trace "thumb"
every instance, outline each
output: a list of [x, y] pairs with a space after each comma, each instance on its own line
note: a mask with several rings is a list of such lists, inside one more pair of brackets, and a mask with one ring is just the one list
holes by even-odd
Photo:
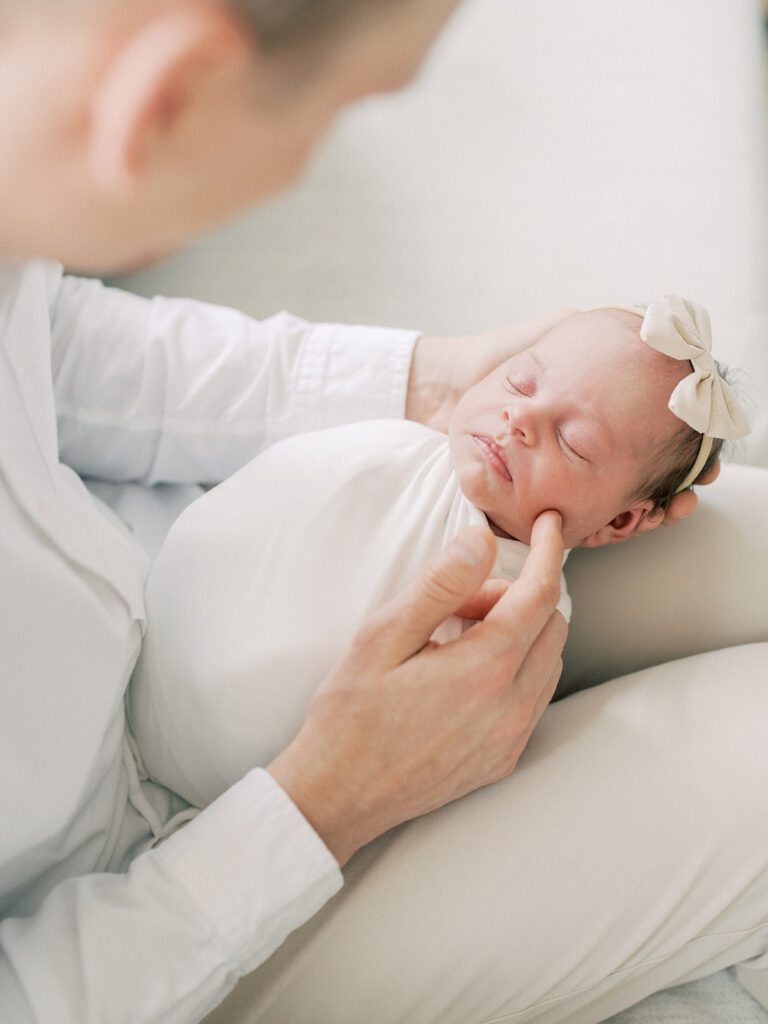
[[444, 620], [464, 606], [488, 578], [495, 557], [496, 543], [493, 534], [485, 527], [468, 527], [458, 534], [449, 546], [437, 554], [420, 573], [403, 594], [383, 607], [377, 617], [382, 651], [398, 665], [423, 648], [434, 631]]

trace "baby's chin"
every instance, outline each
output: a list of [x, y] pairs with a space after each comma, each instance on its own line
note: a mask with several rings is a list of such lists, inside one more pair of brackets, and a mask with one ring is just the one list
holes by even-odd
[[516, 540], [529, 545], [532, 531], [532, 527], [520, 529], [519, 527], [512, 527], [510, 523], [508, 528], [503, 527], [496, 522], [486, 513], [484, 513], [491, 531], [499, 538]]
[[[488, 513], [484, 511], [490, 530], [497, 536], [504, 539], [518, 540], [525, 544], [530, 545], [534, 524], [515, 526], [509, 523], [503, 526], [494, 521]], [[566, 549], [571, 550], [578, 547], [587, 546], [582, 538], [575, 535], [566, 527], [563, 531], [563, 538]]]

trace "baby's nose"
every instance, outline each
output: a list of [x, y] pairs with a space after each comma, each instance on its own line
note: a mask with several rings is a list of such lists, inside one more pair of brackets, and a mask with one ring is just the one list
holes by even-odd
[[522, 443], [531, 446], [536, 444], [538, 433], [535, 414], [528, 403], [525, 408], [519, 403], [513, 403], [504, 407], [502, 411], [502, 417], [505, 433]]

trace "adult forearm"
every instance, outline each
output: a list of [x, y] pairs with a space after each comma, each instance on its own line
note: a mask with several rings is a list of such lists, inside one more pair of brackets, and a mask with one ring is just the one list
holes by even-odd
[[91, 874], [65, 880], [53, 888], [32, 915], [0, 922], [0, 1019], [17, 1024], [101, 1024], [106, 1020], [139, 1024], [162, 1021], [185, 1024], [197, 1021], [227, 995], [237, 979], [267, 959], [292, 931], [313, 915], [343, 884], [336, 864], [285, 794], [266, 773], [257, 769], [158, 847], [138, 856], [127, 874]]
[[260, 322], [235, 310], [186, 299], [144, 299], [88, 280], [66, 277], [60, 283], [51, 309], [53, 369], [61, 459], [82, 475], [116, 481], [134, 480], [144, 483], [215, 483], [232, 474], [264, 447], [286, 436], [362, 420], [403, 416], [411, 352], [418, 332], [334, 324], [312, 324], [284, 313]]

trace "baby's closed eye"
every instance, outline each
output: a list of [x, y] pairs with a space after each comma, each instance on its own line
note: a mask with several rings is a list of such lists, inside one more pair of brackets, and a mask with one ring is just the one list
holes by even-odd
[[561, 447], [569, 458], [576, 461], [585, 462], [589, 461], [565, 436], [562, 431], [558, 429], [557, 433], [559, 442]]
[[527, 397], [533, 396], [536, 392], [536, 383], [535, 378], [528, 376], [523, 376], [515, 375], [514, 377], [510, 376], [506, 377], [503, 384], [504, 388], [511, 393]]

